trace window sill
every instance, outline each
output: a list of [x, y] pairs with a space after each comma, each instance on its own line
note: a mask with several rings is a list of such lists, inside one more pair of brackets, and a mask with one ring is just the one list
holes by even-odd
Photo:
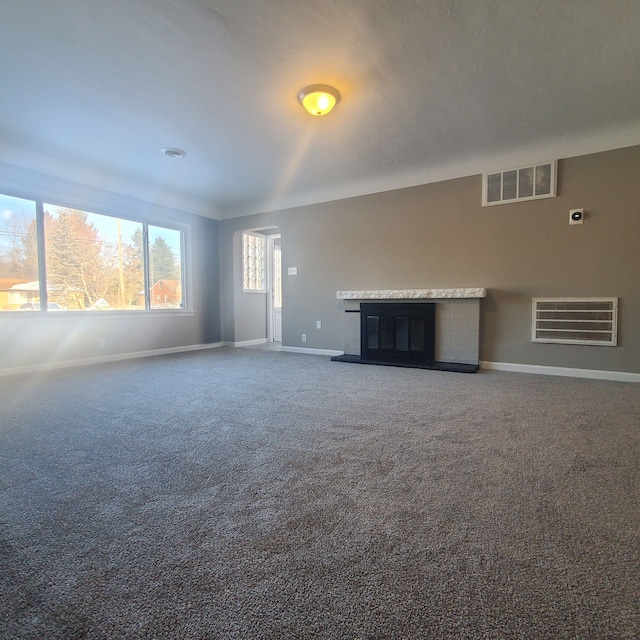
[[44, 318], [48, 319], [53, 318], [81, 318], [85, 319], [116, 318], [138, 318], [167, 316], [174, 317], [191, 317], [196, 315], [195, 310], [152, 309], [153, 310], [135, 311], [121, 310], [86, 311], [81, 310], [71, 311], [49, 311], [45, 312], [37, 311], [0, 311], [0, 319], [4, 320], [10, 318], [28, 318], [40, 320]]

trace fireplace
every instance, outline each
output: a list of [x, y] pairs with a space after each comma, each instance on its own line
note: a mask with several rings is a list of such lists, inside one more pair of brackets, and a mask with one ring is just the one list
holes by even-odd
[[[343, 302], [344, 318], [344, 354], [332, 357], [336, 361], [369, 364], [376, 364], [467, 372], [476, 372], [479, 367], [479, 344], [480, 300], [488, 294], [485, 288], [457, 288], [453, 289], [413, 289], [338, 291], [335, 296]], [[413, 315], [422, 304], [433, 305], [434, 322]], [[369, 303], [379, 308], [370, 313]], [[364, 339], [363, 322], [368, 331]], [[374, 337], [369, 337], [369, 325]]]
[[361, 333], [361, 360], [379, 363], [401, 363], [424, 364], [433, 363], [435, 359], [435, 303], [360, 303]]

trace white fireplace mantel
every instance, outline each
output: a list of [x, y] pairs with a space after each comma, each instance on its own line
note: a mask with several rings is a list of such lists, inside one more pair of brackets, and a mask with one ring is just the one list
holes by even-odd
[[391, 299], [395, 300], [402, 299], [406, 300], [415, 299], [464, 299], [475, 298], [477, 299], [486, 297], [487, 293], [486, 288], [449, 288], [445, 289], [405, 289], [383, 290], [336, 291], [336, 298], [344, 300], [380, 300]]

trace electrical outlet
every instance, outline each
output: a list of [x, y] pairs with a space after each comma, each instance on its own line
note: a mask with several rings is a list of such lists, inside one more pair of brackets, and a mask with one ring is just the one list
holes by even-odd
[[321, 329], [322, 327], [322, 323], [319, 319], [317, 322], [316, 320], [316, 327], [317, 329]]
[[106, 347], [106, 340], [105, 338], [101, 338], [98, 342], [98, 348], [101, 349], [105, 349]]
[[301, 340], [304, 344], [305, 342], [306, 344], [307, 338], [306, 334], [302, 334]]

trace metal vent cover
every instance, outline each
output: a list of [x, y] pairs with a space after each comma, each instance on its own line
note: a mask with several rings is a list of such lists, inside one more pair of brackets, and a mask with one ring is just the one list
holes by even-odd
[[541, 198], [556, 197], [556, 161], [550, 161], [524, 167], [483, 174], [482, 206], [487, 206]]
[[617, 320], [618, 298], [532, 298], [532, 342], [613, 346], [617, 345]]

